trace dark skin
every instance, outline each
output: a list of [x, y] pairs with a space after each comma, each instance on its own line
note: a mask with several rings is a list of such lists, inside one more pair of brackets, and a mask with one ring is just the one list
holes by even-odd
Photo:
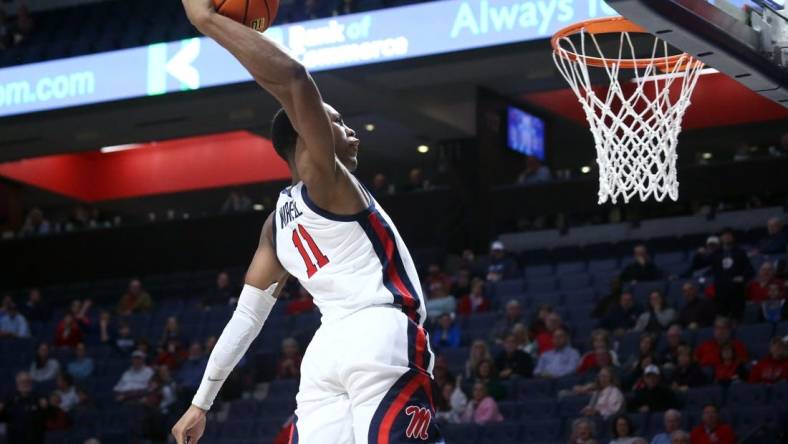
[[[231, 53], [250, 73], [257, 83], [277, 99], [284, 109], [298, 135], [294, 155], [288, 161], [291, 171], [293, 183], [303, 182], [311, 199], [320, 207], [335, 214], [346, 215], [358, 213], [369, 206], [364, 193], [352, 176], [358, 164], [359, 141], [354, 131], [345, 124], [340, 114], [332, 107], [324, 103], [316, 84], [305, 67], [291, 57], [275, 43], [259, 33], [215, 12], [212, 0], [181, 0], [190, 22], [203, 34], [213, 39]], [[273, 283], [279, 283], [273, 297], [277, 297], [289, 276], [278, 260], [273, 246], [272, 235], [273, 213], [265, 222], [257, 249], [246, 274], [245, 283], [259, 289], [269, 288]], [[196, 444], [200, 439], [206, 426], [206, 411], [192, 405], [171, 430], [178, 444]]]

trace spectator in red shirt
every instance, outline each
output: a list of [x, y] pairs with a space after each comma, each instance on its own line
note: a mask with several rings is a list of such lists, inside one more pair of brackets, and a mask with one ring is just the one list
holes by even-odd
[[285, 338], [282, 343], [282, 355], [277, 365], [277, 377], [280, 379], [298, 379], [300, 376], [300, 366], [302, 357], [299, 348], [298, 342], [293, 338]]
[[738, 357], [737, 357], [733, 347], [730, 343], [728, 343], [721, 346], [720, 353], [720, 362], [714, 368], [715, 381], [721, 385], [726, 386], [730, 385], [732, 382], [744, 379], [745, 375], [744, 361]]
[[287, 303], [287, 315], [296, 315], [310, 312], [314, 310], [314, 305], [313, 298], [305, 288], [299, 285], [298, 293], [296, 297]]
[[691, 433], [691, 444], [734, 444], [736, 440], [734, 432], [731, 426], [720, 421], [717, 407], [713, 404], [708, 404], [703, 408], [702, 419], [702, 423], [696, 426]]
[[775, 278], [775, 268], [773, 264], [767, 261], [762, 264], [755, 278], [748, 283], [746, 291], [747, 300], [750, 302], [759, 303], [765, 301], [768, 297], [768, 288], [771, 283], [776, 283], [782, 286], [782, 282]]
[[164, 345], [159, 348], [157, 356], [154, 363], [158, 366], [166, 366], [170, 370], [176, 370], [187, 357], [188, 353], [181, 347], [180, 342], [177, 338], [170, 338]]
[[90, 328], [91, 322], [88, 315], [88, 311], [92, 306], [92, 299], [86, 299], [82, 301], [78, 299], [72, 301], [70, 307], [71, 315], [77, 322], [83, 331], [86, 331]]
[[715, 320], [714, 327], [714, 337], [703, 342], [697, 347], [695, 352], [696, 360], [700, 366], [704, 367], [706, 366], [715, 367], [720, 364], [721, 350], [723, 345], [730, 344], [733, 348], [735, 354], [741, 361], [745, 362], [748, 358], [748, 353], [744, 344], [740, 341], [732, 338], [732, 328], [729, 318], [719, 317]]
[[550, 350], [554, 349], [553, 336], [555, 331], [563, 326], [563, 321], [561, 317], [558, 313], [552, 312], [546, 316], [544, 320], [545, 324], [545, 330], [539, 333], [536, 337], [536, 341], [538, 345], [538, 351], [540, 355]]
[[77, 321], [72, 315], [71, 313], [66, 313], [61, 321], [57, 325], [55, 333], [54, 344], [59, 347], [64, 347], [75, 348], [83, 339], [83, 333]]
[[435, 264], [430, 264], [428, 268], [428, 273], [424, 281], [424, 285], [428, 291], [428, 295], [432, 295], [433, 291], [441, 284], [444, 289], [449, 289], [452, 287], [451, 280], [447, 275], [443, 273], [439, 265]]
[[474, 278], [471, 284], [470, 291], [468, 294], [462, 296], [458, 301], [457, 312], [462, 315], [471, 315], [472, 313], [487, 312], [490, 308], [490, 300], [484, 296], [484, 281], [479, 278]]
[[577, 369], [577, 373], [581, 374], [613, 365], [611, 353], [609, 349], [606, 346], [602, 345], [600, 346], [596, 346], [592, 352], [588, 352], [583, 356]]
[[778, 337], [773, 337], [770, 342], [769, 353], [756, 364], [752, 369], [749, 376], [749, 383], [765, 383], [770, 384], [778, 382], [782, 380], [788, 380], [788, 356], [786, 356], [786, 349], [784, 341]]

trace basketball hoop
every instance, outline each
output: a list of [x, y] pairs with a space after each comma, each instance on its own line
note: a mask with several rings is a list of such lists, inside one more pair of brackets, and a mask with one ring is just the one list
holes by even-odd
[[[677, 146], [682, 119], [704, 65], [686, 53], [670, 55], [668, 43], [655, 36], [650, 58], [638, 58], [631, 34], [649, 34], [646, 30], [622, 16], [589, 20], [566, 27], [552, 37], [553, 57], [557, 67], [581, 103], [595, 141], [599, 171], [599, 205], [609, 201], [615, 204], [620, 196], [625, 203], [636, 195], [643, 201], [652, 196], [659, 202], [667, 196], [676, 201], [678, 197], [678, 181], [676, 172]], [[588, 67], [600, 68], [608, 75], [610, 86], [602, 97], [592, 87]], [[618, 51], [615, 57], [606, 57], [596, 36], [602, 34], [618, 34]], [[621, 75], [623, 70], [631, 71], [634, 89], [623, 87], [631, 77]], [[589, 50], [597, 53], [599, 57], [587, 55], [587, 43], [590, 39]]]

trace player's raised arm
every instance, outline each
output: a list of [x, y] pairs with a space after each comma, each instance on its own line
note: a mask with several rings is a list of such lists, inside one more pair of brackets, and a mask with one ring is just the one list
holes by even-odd
[[226, 379], [246, 352], [250, 344], [259, 333], [288, 277], [278, 260], [272, 242], [272, 227], [273, 219], [270, 215], [264, 226], [259, 244], [246, 276], [245, 284], [238, 301], [238, 305], [219, 338], [210, 356], [200, 385], [189, 408], [171, 430], [178, 444], [197, 444], [205, 429], [205, 416]]
[[210, 0], [183, 0], [187, 15], [194, 26], [203, 34], [213, 39], [231, 53], [250, 73], [256, 81], [282, 104], [296, 131], [306, 144], [306, 158], [298, 158], [298, 173], [311, 190], [330, 188], [337, 176], [337, 167], [331, 125], [318, 89], [309, 73], [301, 63], [291, 57], [274, 42], [260, 33], [215, 12]]

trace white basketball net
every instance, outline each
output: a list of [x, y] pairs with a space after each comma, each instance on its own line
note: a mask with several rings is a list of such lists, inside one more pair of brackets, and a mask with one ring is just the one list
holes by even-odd
[[[604, 97], [598, 96], [592, 87], [586, 60], [586, 35], [588, 35], [600, 56], [604, 57], [595, 35], [581, 30], [579, 47], [567, 37], [561, 38], [553, 55], [556, 65], [578, 98], [586, 114], [595, 142], [599, 172], [599, 205], [610, 199], [614, 205], [619, 197], [626, 203], [637, 194], [642, 202], [651, 196], [660, 202], [667, 196], [676, 201], [678, 197], [678, 182], [676, 170], [677, 146], [683, 115], [690, 103], [690, 98], [704, 64], [685, 54], [677, 64], [662, 72], [657, 65], [664, 67], [669, 56], [667, 43], [655, 37], [652, 55], [654, 62], [643, 68], [633, 68], [634, 78], [620, 78], [620, 67], [615, 60], [606, 60], [604, 68], [610, 79], [610, 85]], [[637, 58], [629, 32], [621, 32], [619, 50], [616, 60], [633, 60]], [[680, 92], [674, 104], [671, 98], [671, 85], [680, 83]], [[637, 84], [633, 93], [626, 93], [621, 82], [633, 81]], [[577, 55], [573, 61], [570, 52]]]

